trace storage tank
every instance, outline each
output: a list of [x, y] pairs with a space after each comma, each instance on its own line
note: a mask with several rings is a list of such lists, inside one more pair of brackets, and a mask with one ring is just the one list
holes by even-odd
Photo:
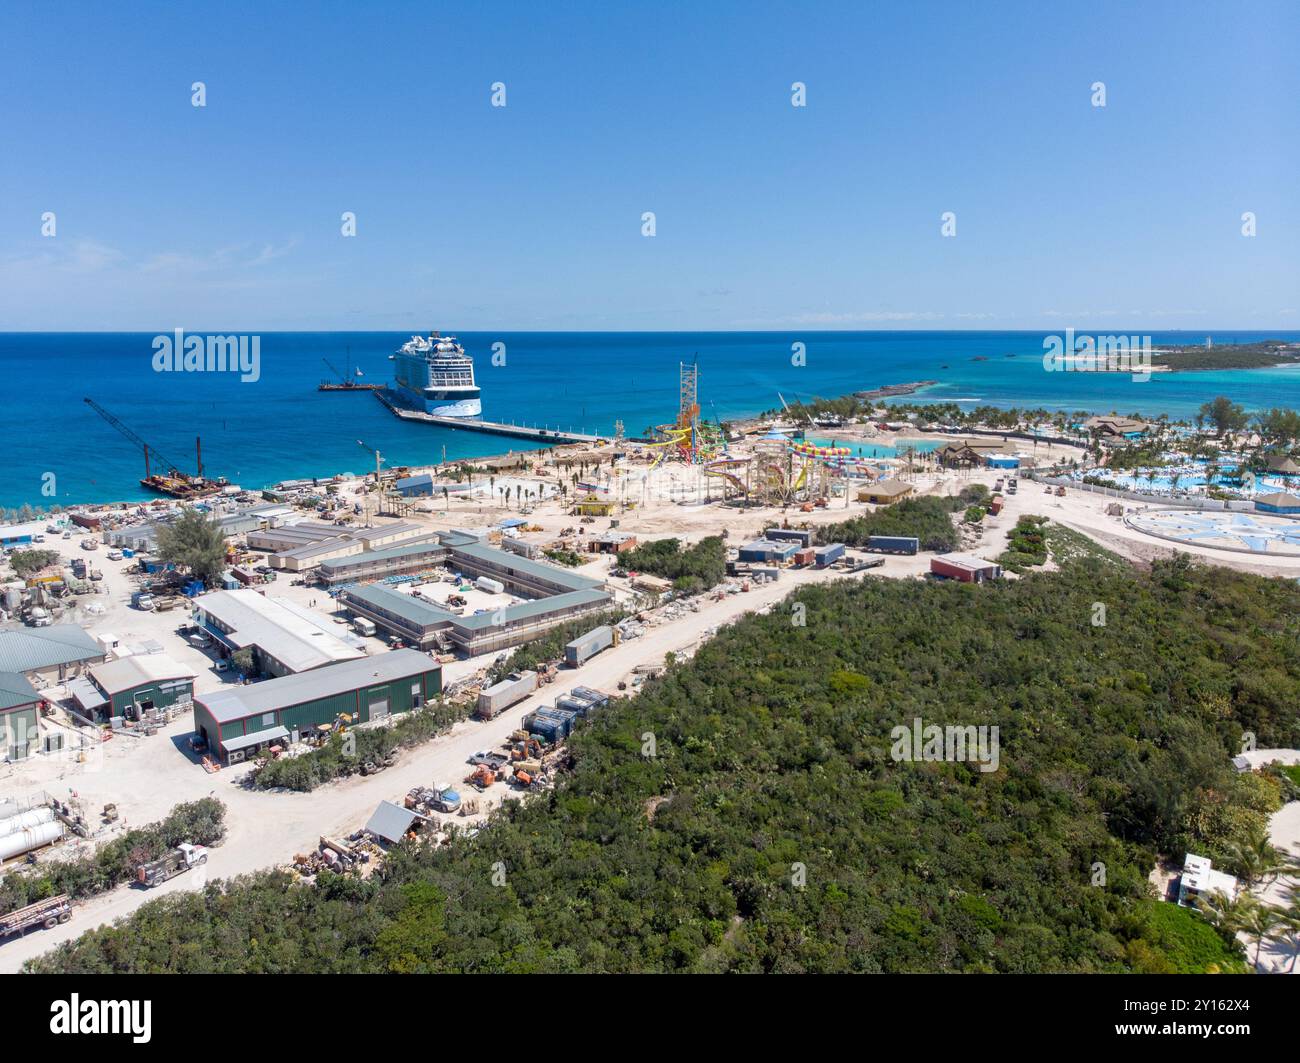
[[53, 810], [45, 805], [37, 808], [19, 812], [15, 807], [6, 813], [0, 813], [0, 836], [6, 835], [18, 831], [53, 821], [55, 816]]
[[61, 821], [44, 823], [0, 837], [0, 861], [17, 856], [58, 840], [63, 836], [65, 828]]
[[475, 584], [479, 589], [489, 593], [498, 594], [503, 593], [504, 589], [504, 584], [497, 580], [484, 576], [480, 576], [475, 580]]

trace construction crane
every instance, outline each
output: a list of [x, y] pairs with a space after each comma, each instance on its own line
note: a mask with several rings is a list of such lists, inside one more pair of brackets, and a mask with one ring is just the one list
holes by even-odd
[[[177, 464], [170, 461], [117, 418], [90, 398], [84, 398], [85, 402], [127, 439], [143, 449], [145, 461], [145, 477], [139, 482], [146, 488], [183, 499], [201, 497], [215, 492], [226, 486], [227, 482], [224, 478], [206, 479], [203, 474], [201, 439], [196, 437], [197, 476], [192, 476], [181, 471]], [[167, 472], [154, 472], [159, 465]]]
[[346, 376], [337, 369], [328, 359], [322, 358], [323, 362], [340, 381], [344, 384], [348, 383]]
[[[362, 440], [357, 439], [357, 443], [361, 448], [371, 452], [375, 459], [375, 492], [381, 492], [381, 466], [384, 460], [381, 453], [378, 449], [371, 447]], [[365, 514], [366, 522], [369, 523], [369, 495], [367, 493], [365, 503]], [[382, 497], [376, 510], [382, 510]], [[378, 511], [376, 515], [380, 515]]]
[[150, 454], [151, 450], [154, 457], [171, 475], [183, 476], [178, 465], [169, 461], [156, 449], [104, 408], [88, 397], [83, 401], [94, 410], [126, 438], [143, 449], [145, 461], [145, 481], [151, 480]]

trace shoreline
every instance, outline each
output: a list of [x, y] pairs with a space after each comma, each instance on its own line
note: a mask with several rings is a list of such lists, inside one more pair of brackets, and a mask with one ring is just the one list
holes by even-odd
[[[523, 459], [525, 455], [551, 454], [570, 450], [580, 454], [606, 450], [615, 443], [612, 434], [597, 437], [601, 442], [559, 442], [519, 448], [494, 449], [441, 463], [397, 465], [412, 475], [427, 473], [438, 475], [462, 465], [472, 466]], [[86, 500], [61, 504], [60, 514], [55, 514], [39, 502], [29, 501], [0, 508], [18, 511], [26, 504], [38, 512], [30, 521], [13, 520], [14, 526], [43, 521], [73, 511], [147, 507], [160, 508], [183, 501], [164, 495], [142, 493], [140, 497], [108, 501]], [[878, 402], [883, 404], [917, 395], [945, 382], [940, 379], [928, 378], [849, 392], [825, 401], [852, 399], [859, 402]], [[240, 493], [259, 495], [284, 483], [312, 481], [321, 486], [365, 479], [367, 473], [344, 470], [312, 475], [295, 474], [270, 483], [246, 487], [242, 485]], [[852, 433], [841, 436], [850, 426], [836, 428], [809, 425], [802, 430], [823, 433], [829, 438], [843, 438], [866, 444], [894, 446], [898, 438], [908, 437], [906, 432], [883, 432], [870, 436]], [[745, 435], [752, 434], [767, 420], [781, 421], [789, 416], [783, 410], [758, 410], [726, 419], [733, 429]], [[1300, 368], [1300, 361], [1276, 365], [1222, 370], [1194, 368], [1178, 369], [1162, 364], [1150, 367], [1152, 373], [1245, 372], [1266, 368]], [[915, 430], [930, 438], [960, 438], [966, 430], [942, 432]], [[981, 400], [983, 404], [1002, 409], [1031, 408], [1020, 404], [1002, 405]], [[1069, 412], [1107, 413], [1093, 404]], [[933, 404], [968, 402], [976, 400], [940, 399]], [[227, 496], [217, 494], [195, 500], [210, 502]], [[625, 438], [625, 445], [632, 447], [646, 445]]]

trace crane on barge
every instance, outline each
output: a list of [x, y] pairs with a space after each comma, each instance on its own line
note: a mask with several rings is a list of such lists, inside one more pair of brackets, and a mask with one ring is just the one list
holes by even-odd
[[[224, 478], [209, 480], [204, 477], [201, 450], [201, 439], [196, 437], [197, 476], [191, 476], [181, 471], [176, 463], [168, 461], [159, 451], [99, 404], [87, 397], [84, 401], [122, 435], [143, 450], [145, 463], [145, 476], [140, 482], [143, 487], [164, 494], [183, 499], [199, 498], [215, 493], [228, 483]], [[167, 470], [164, 474], [152, 471], [159, 466]], [[154, 461], [151, 465], [150, 457], [151, 451]]]

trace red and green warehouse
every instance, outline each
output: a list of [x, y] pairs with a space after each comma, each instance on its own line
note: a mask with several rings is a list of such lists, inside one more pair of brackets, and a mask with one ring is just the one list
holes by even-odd
[[272, 744], [290, 742], [323, 725], [331, 725], [344, 713], [356, 724], [379, 721], [423, 705], [442, 694], [441, 666], [424, 653], [404, 648], [249, 685], [244, 685], [194, 697], [195, 732], [223, 762], [237, 761]]

